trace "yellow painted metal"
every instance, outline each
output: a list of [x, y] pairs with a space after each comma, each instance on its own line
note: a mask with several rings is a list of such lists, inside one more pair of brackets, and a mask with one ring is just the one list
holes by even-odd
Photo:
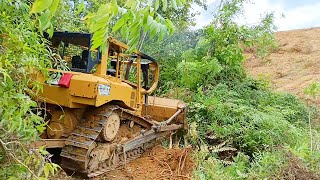
[[160, 69], [157, 63], [154, 62], [150, 64], [151, 68], [153, 66], [155, 68], [154, 81], [154, 82], [149, 89], [149, 91], [148, 89], [145, 93], [144, 91], [144, 94], [150, 94], [154, 92], [157, 87], [159, 78], [159, 69]]
[[[60, 138], [68, 135], [79, 121], [83, 113], [91, 106], [98, 107], [111, 102], [127, 109], [138, 116], [151, 117], [151, 119], [158, 121], [165, 121], [177, 112], [177, 110], [187, 107], [182, 101], [157, 97], [149, 96], [148, 105], [146, 107], [144, 100], [146, 95], [151, 94], [157, 87], [159, 76], [159, 67], [157, 63], [152, 61], [149, 63], [149, 67], [154, 69], [153, 79], [153, 83], [148, 90], [143, 88], [141, 80], [142, 76], [141, 65], [141, 53], [137, 51], [135, 53], [137, 56], [136, 61], [131, 64], [136, 67], [136, 84], [127, 80], [122, 77], [126, 70], [123, 66], [128, 64], [131, 54], [125, 54], [122, 52], [130, 48], [128, 46], [112, 38], [108, 38], [109, 42], [107, 50], [102, 56], [100, 64], [98, 64], [94, 73], [90, 74], [78, 72], [49, 69], [50, 73], [58, 73], [63, 74], [68, 73], [73, 75], [70, 81], [70, 86], [67, 88], [45, 82], [44, 77], [35, 72], [34, 78], [43, 84], [43, 91], [38, 94], [37, 100], [51, 104], [50, 106], [61, 106], [66, 111], [51, 109], [53, 115], [48, 127], [53, 127], [48, 132], [47, 136], [50, 138]], [[109, 58], [114, 58], [117, 60], [116, 65], [116, 73], [115, 77], [106, 74], [108, 61]], [[175, 122], [179, 122], [186, 127], [185, 116], [185, 111], [175, 118]], [[55, 132], [55, 130], [59, 130], [62, 128], [64, 132]], [[79, 117], [75, 114], [81, 114]], [[63, 115], [62, 119], [59, 118]]]
[[98, 64], [96, 72], [94, 74], [98, 76], [105, 76], [107, 68], [108, 58], [109, 47], [108, 45], [107, 52], [103, 53], [101, 60], [101, 62], [102, 63]]
[[120, 78], [120, 65], [119, 56], [120, 58], [119, 53], [120, 53], [122, 48], [120, 48], [120, 52], [118, 53], [117, 54], [116, 70], [116, 77], [119, 78]]
[[[177, 110], [182, 109], [184, 109], [188, 106], [182, 101], [173, 99], [156, 97], [154, 96], [149, 96], [148, 99], [148, 104], [147, 109], [143, 108], [144, 116], [148, 116], [152, 118], [152, 119], [160, 122], [168, 119], [173, 115], [175, 114]], [[185, 110], [180, 114], [178, 115], [175, 122], [181, 123], [182, 124], [183, 122], [184, 128], [187, 128], [186, 115], [186, 110]]]
[[141, 70], [141, 59], [142, 58], [138, 57], [136, 62], [137, 64], [137, 77], [136, 75], [137, 81], [136, 79], [137, 83], [137, 94], [136, 98], [137, 97], [136, 101], [137, 103], [137, 107], [139, 108], [141, 104], [142, 99], [141, 96], [141, 72], [140, 74]]
[[[136, 92], [135, 88], [124, 82], [120, 81], [113, 81], [115, 78], [110, 77], [109, 79], [98, 77], [91, 74], [86, 74], [76, 74], [72, 77], [69, 88], [65, 88], [55, 85], [43, 84], [43, 92], [39, 92], [38, 99], [45, 102], [71, 108], [81, 108], [90, 105], [98, 107], [109, 102], [114, 100], [121, 101], [127, 106], [133, 109], [136, 107], [130, 104], [132, 91]], [[110, 87], [110, 91], [109, 95], [104, 95], [99, 92], [99, 85], [104, 85]], [[68, 71], [64, 73], [69, 73]]]
[[78, 124], [82, 115], [86, 109], [82, 108], [76, 109], [64, 108], [54, 105], [48, 105], [47, 110], [50, 115], [51, 115], [50, 120], [48, 124], [47, 131], [47, 136], [51, 139], [58, 139], [62, 137], [68, 137], [69, 135], [75, 128]]
[[[97, 87], [99, 82], [104, 81], [104, 79], [97, 77], [84, 74], [85, 75], [74, 75], [71, 80], [70, 85], [69, 92], [70, 90], [70, 95], [80, 97], [88, 98], [92, 99], [96, 97], [97, 95]], [[109, 85], [111, 84], [109, 83], [104, 83]]]

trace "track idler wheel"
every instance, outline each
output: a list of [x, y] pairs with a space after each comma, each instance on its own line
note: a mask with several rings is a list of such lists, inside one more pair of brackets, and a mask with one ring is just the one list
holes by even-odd
[[107, 119], [107, 120], [104, 125], [103, 129], [101, 133], [101, 136], [103, 140], [108, 142], [113, 140], [115, 138], [120, 126], [120, 119], [119, 115], [115, 112], [112, 112], [110, 116]]

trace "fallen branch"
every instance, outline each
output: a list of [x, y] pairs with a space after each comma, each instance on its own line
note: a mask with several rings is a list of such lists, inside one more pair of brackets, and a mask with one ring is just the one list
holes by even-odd
[[[156, 160], [163, 166], [165, 165], [168, 167], [167, 171], [168, 169], [172, 178], [173, 177], [173, 173], [171, 168], [168, 163], [160, 161], [159, 159], [154, 156], [151, 156]], [[164, 172], [166, 171], [162, 171], [162, 173]], [[163, 165], [163, 164], [164, 164], [164, 165]]]
[[[33, 171], [26, 165], [17, 158], [15, 156], [11, 151], [10, 153], [10, 149], [6, 147], [6, 144], [9, 144], [4, 142], [0, 139], [0, 142], [3, 149], [4, 149], [5, 155], [8, 155], [18, 163], [26, 168], [31, 174], [32, 175], [36, 178], [35, 179], [39, 180], [39, 177], [35, 175]], [[11, 143], [13, 142], [8, 142]]]

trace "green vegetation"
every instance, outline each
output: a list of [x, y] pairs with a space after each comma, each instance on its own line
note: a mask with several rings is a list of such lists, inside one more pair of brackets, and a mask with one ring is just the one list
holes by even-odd
[[48, 177], [49, 171], [55, 171], [58, 166], [47, 162], [48, 155], [45, 151], [38, 149], [27, 149], [28, 144], [39, 137], [38, 132], [44, 131], [45, 125], [43, 119], [38, 116], [40, 111], [37, 107], [37, 103], [33, 101], [26, 93], [28, 90], [28, 85], [33, 85], [37, 92], [42, 88], [34, 82], [30, 82], [29, 75], [32, 68], [46, 73], [44, 69], [51, 66], [51, 52], [46, 49], [46, 42], [41, 36], [38, 31], [35, 31], [31, 14], [29, 13], [30, 9], [30, 4], [26, 3], [5, 0], [0, 2], [0, 83], [0, 139], [1, 144], [0, 153], [0, 175], [1, 179], [5, 179], [9, 178], [15, 179], [23, 177], [27, 178], [36, 177]]
[[[231, 0], [222, 2], [220, 9], [216, 12], [213, 22], [198, 33], [197, 43], [191, 43], [181, 37], [189, 33], [176, 34], [172, 43], [163, 43], [165, 51], [170, 48], [168, 57], [159, 56], [162, 63], [161, 89], [157, 92], [166, 96], [182, 99], [189, 103], [189, 113], [190, 131], [188, 137], [189, 142], [199, 149], [195, 154], [197, 167], [194, 173], [194, 179], [251, 179], [274, 178], [285, 178], [291, 176], [285, 173], [291, 171], [293, 161], [313, 177], [319, 172], [320, 152], [316, 145], [319, 140], [319, 132], [313, 128], [309, 129], [310, 118], [314, 118], [317, 113], [315, 109], [306, 105], [296, 97], [290, 94], [272, 92], [268, 87], [268, 81], [254, 80], [247, 76], [242, 65], [244, 58], [244, 49], [251, 49], [255, 55], [264, 58], [276, 47], [273, 35], [274, 28], [273, 23], [273, 14], [267, 14], [257, 26], [240, 26], [234, 22], [234, 17], [241, 15], [243, 0]], [[157, 53], [157, 50], [152, 51], [149, 46], [149, 51]], [[169, 53], [177, 51], [173, 55]], [[177, 46], [180, 42], [181, 46]]]
[[[3, 0], [0, 4], [0, 145], [0, 177], [4, 179], [34, 178], [36, 179], [47, 178], [58, 169], [57, 165], [51, 163], [48, 153], [41, 149], [29, 149], [28, 144], [39, 137], [46, 125], [40, 116], [41, 111], [30, 97], [31, 93], [28, 85], [32, 84], [39, 92], [42, 87], [29, 80], [28, 76], [31, 68], [46, 73], [46, 68], [59, 63], [54, 59], [43, 36], [43, 30], [52, 35], [53, 30], [85, 31], [94, 33], [94, 46], [103, 46], [110, 33], [129, 43], [134, 48], [140, 48], [160, 61], [161, 67], [161, 79], [156, 94], [181, 99], [189, 103], [189, 113], [190, 131], [186, 138], [195, 148], [195, 159], [197, 167], [194, 173], [195, 179], [240, 179], [285, 178], [293, 163], [305, 168], [307, 172], [313, 175], [320, 172], [319, 127], [313, 127], [309, 120], [318, 114], [314, 108], [306, 105], [293, 95], [273, 92], [268, 88], [268, 82], [261, 80], [254, 80], [247, 76], [242, 66], [244, 49], [248, 49], [257, 56], [264, 58], [276, 47], [273, 35], [274, 30], [273, 14], [267, 14], [257, 26], [241, 26], [234, 22], [235, 17], [241, 15], [244, 0], [232, 0], [222, 1], [211, 24], [203, 29], [191, 32], [187, 27], [194, 23], [190, 11], [191, 4], [196, 3], [204, 7], [204, 3], [197, 1], [174, 0], [138, 1], [134, 0], [105, 2], [100, 0], [70, 1], [65, 0], [31, 1], [23, 0], [19, 1]], [[305, 91], [314, 97], [319, 90], [319, 86], [315, 84]], [[177, 24], [180, 28], [175, 28], [172, 24]]]
[[[164, 19], [156, 10], [161, 6], [161, 13], [166, 13], [169, 17], [176, 13], [172, 10], [167, 12], [166, 7], [175, 9], [180, 8], [185, 4], [190, 4], [191, 1], [178, 0], [147, 2], [138, 3], [140, 2], [130, 0], [121, 2], [113, 1], [106, 3], [98, 0], [78, 1], [56, 0], [37, 0], [33, 1], [25, 0], [1, 0], [0, 5], [0, 123], [0, 179], [42, 179], [47, 178], [58, 170], [59, 166], [50, 162], [50, 155], [43, 149], [35, 149], [29, 146], [32, 141], [37, 140], [46, 127], [46, 123], [41, 116], [43, 110], [38, 107], [36, 102], [29, 97], [42, 90], [42, 87], [36, 82], [30, 80], [31, 71], [36, 70], [42, 72], [46, 75], [46, 69], [54, 67], [63, 68], [63, 63], [58, 59], [54, 59], [55, 55], [49, 50], [47, 40], [43, 37], [44, 31], [52, 36], [54, 30], [66, 30], [81, 31], [86, 30], [94, 33], [94, 46], [103, 46], [111, 31], [115, 33], [121, 31], [123, 36], [133, 48], [137, 48], [137, 40], [140, 40], [140, 31], [143, 27], [144, 34], [148, 33], [152, 37], [158, 34], [160, 39], [174, 31], [174, 27], [169, 19]], [[89, 30], [86, 26], [80, 19], [85, 19], [89, 26]], [[101, 41], [96, 39], [102, 36]], [[33, 92], [29, 87], [33, 87]]]

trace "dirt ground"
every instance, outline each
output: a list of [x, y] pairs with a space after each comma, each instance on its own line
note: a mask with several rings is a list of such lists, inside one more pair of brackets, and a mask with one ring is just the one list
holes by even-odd
[[138, 180], [161, 179], [169, 180], [184, 179], [191, 179], [192, 171], [194, 167], [194, 163], [190, 156], [191, 150], [190, 148], [182, 149], [178, 148], [166, 149], [160, 146], [157, 146], [150, 151], [146, 153], [140, 158], [127, 164], [126, 167], [123, 167], [120, 169], [109, 172], [94, 179], [96, 180], [100, 179], [121, 180]]
[[319, 180], [320, 178], [320, 176], [309, 170], [308, 169], [303, 163], [302, 161], [293, 155], [292, 154], [288, 154], [289, 161], [288, 165], [284, 168], [278, 177], [274, 177], [274, 179], [293, 180]]
[[[159, 145], [149, 151], [145, 152], [143, 156], [129, 163], [124, 167], [108, 172], [97, 177], [91, 178], [93, 180], [144, 180], [154, 179], [165, 180], [186, 180], [191, 179], [193, 168], [194, 170], [195, 165], [191, 157], [191, 147], [182, 149], [176, 148], [167, 149]], [[52, 178], [53, 179], [70, 180], [87, 179], [77, 174], [67, 176], [65, 172], [62, 171]]]
[[304, 89], [308, 87], [311, 83], [320, 82], [320, 28], [309, 28], [311, 29], [294, 30], [274, 33], [278, 44], [278, 49], [264, 60], [260, 60], [252, 56], [251, 55], [245, 63], [246, 69], [249, 75], [258, 78], [265, 78], [271, 82], [270, 84], [275, 91], [284, 92], [289, 92], [295, 94], [309, 102], [320, 104], [320, 98], [315, 99], [304, 94]]

